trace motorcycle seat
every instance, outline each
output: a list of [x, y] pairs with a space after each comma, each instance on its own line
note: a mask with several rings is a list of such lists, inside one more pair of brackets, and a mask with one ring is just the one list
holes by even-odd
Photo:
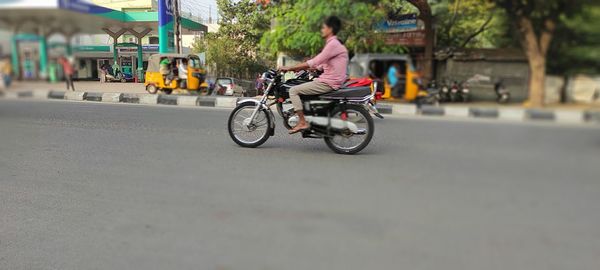
[[362, 86], [360, 87], [343, 88], [318, 96], [322, 99], [348, 100], [359, 100], [371, 95], [371, 90], [370, 86]]

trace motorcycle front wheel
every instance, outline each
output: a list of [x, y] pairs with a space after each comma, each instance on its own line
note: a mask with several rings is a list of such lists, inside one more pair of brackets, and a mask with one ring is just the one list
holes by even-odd
[[236, 107], [231, 113], [228, 122], [228, 131], [230, 136], [235, 143], [243, 147], [250, 148], [258, 147], [266, 142], [272, 132], [271, 128], [273, 119], [268, 111], [260, 108], [255, 117], [254, 121], [250, 124], [250, 118], [257, 105], [253, 103], [243, 103]]
[[358, 153], [366, 147], [370, 142], [374, 133], [374, 123], [370, 114], [363, 106], [357, 105], [346, 105], [345, 108], [337, 107], [332, 113], [332, 118], [336, 118], [354, 123], [358, 128], [358, 132], [354, 133], [349, 130], [340, 133], [330, 137], [325, 137], [325, 142], [330, 149], [339, 154], [345, 154], [350, 155]]

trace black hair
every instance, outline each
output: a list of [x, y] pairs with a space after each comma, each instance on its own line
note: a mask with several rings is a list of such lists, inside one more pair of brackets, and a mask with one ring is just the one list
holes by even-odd
[[333, 32], [334, 35], [338, 35], [337, 34], [341, 29], [342, 24], [340, 19], [336, 16], [330, 16], [325, 19], [324, 24], [329, 27], [332, 28]]

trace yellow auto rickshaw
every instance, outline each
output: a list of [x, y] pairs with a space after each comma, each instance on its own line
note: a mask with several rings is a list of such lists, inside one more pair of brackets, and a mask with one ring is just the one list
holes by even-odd
[[[350, 77], [357, 77], [355, 78], [368, 77], [383, 82], [383, 92], [381, 96], [384, 99], [403, 99], [407, 101], [413, 101], [417, 98], [419, 91], [419, 87], [418, 82], [419, 76], [416, 71], [409, 55], [387, 54], [356, 54], [350, 61], [349, 69]], [[397, 64], [400, 75], [398, 79], [398, 84], [399, 93], [393, 93], [392, 88], [389, 83], [387, 77], [388, 72], [391, 66]]]
[[[155, 94], [160, 89], [169, 95], [174, 89], [180, 89], [192, 91], [196, 91], [200, 90], [202, 85], [205, 81], [206, 75], [206, 71], [202, 66], [199, 58], [197, 55], [193, 55], [168, 53], [169, 54], [157, 54], [151, 55], [148, 61], [148, 67], [145, 76], [145, 80], [144, 84], [148, 93]], [[179, 73], [179, 65], [186, 65], [187, 74], [186, 79], [180, 78]], [[170, 83], [165, 84], [165, 80], [170, 80]], [[161, 70], [161, 62], [163, 62], [163, 67]]]

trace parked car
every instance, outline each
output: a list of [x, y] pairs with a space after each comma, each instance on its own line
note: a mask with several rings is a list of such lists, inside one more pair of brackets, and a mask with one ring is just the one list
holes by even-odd
[[237, 84], [234, 78], [228, 77], [220, 77], [216, 79], [215, 84], [212, 90], [212, 95], [237, 96], [244, 96], [244, 91], [242, 87]]

